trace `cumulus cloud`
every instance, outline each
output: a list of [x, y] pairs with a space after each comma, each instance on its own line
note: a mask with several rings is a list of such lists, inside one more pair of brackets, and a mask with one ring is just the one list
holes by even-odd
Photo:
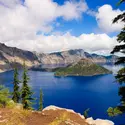
[[19, 4], [21, 4], [21, 0], [10, 0], [12, 1], [8, 0], [0, 0], [0, 4], [4, 6], [5, 7], [12, 8]]
[[[105, 34], [93, 34], [95, 33], [89, 34], [83, 34], [77, 37], [76, 36], [72, 36], [70, 33], [66, 33], [62, 35], [54, 35], [46, 36], [42, 35], [36, 38], [38, 39], [34, 40], [27, 40], [19, 41], [21, 40], [14, 42], [16, 41], [10, 41], [6, 43], [7, 45], [12, 46], [14, 45], [15, 46], [19, 48], [22, 48], [28, 50], [40, 52], [49, 52], [62, 51], [72, 49], [79, 49], [79, 48], [83, 49], [88, 52], [102, 54], [109, 54], [113, 48], [116, 43], [116, 39], [117, 38], [113, 37], [112, 38]], [[24, 45], [25, 43], [25, 47]]]
[[64, 19], [66, 20], [70, 20], [74, 18], [77, 19], [81, 17], [82, 16], [82, 12], [85, 12], [88, 8], [86, 3], [82, 1], [78, 2], [74, 2], [72, 5], [68, 0], [66, 3], [65, 1], [65, 4], [57, 9], [61, 10], [56, 12], [58, 13], [56, 14], [63, 16]]
[[[95, 15], [98, 22], [99, 27], [107, 32], [116, 30], [120, 29], [122, 25], [121, 23], [115, 24], [115, 26], [111, 26], [111, 22], [114, 17], [122, 11], [118, 10], [113, 10], [110, 5], [105, 5], [99, 8], [98, 13], [88, 10], [88, 6], [84, 0], [75, 1], [75, 0], [71, 1], [67, 1], [62, 5], [60, 5], [52, 0], [27, 0], [22, 4], [20, 0], [7, 0], [0, 0], [0, 14], [2, 18], [0, 18], [0, 41], [10, 46], [15, 46], [22, 49], [40, 52], [50, 52], [80, 48], [85, 50], [85, 51], [98, 53], [107, 54], [111, 51], [114, 46], [116, 42], [116, 38], [114, 37], [109, 37], [108, 35], [104, 34], [81, 34], [79, 37], [73, 36], [69, 33], [65, 33], [63, 34], [60, 32], [53, 31], [54, 26], [59, 26], [60, 24], [56, 20], [61, 17], [63, 19], [67, 21], [80, 19], [83, 14], [84, 13], [88, 13], [94, 16]], [[48, 36], [42, 35], [37, 35], [35, 34], [39, 31], [43, 33], [50, 33], [55, 32], [55, 34], [52, 34]], [[55, 23], [54, 25], [52, 24]]]
[[66, 20], [68, 20], [79, 19], [84, 12], [87, 11], [87, 7], [88, 9], [86, 2], [83, 0], [77, 1], [79, 2], [68, 1], [63, 4], [65, 5], [60, 5], [52, 0], [25, 0], [25, 3], [22, 5], [19, 0], [11, 0], [0, 0], [0, 14], [2, 18], [0, 18], [0, 41], [16, 40], [29, 39], [34, 39], [36, 36], [36, 32], [40, 30], [41, 31], [44, 33], [47, 33], [53, 30], [53, 26], [51, 25], [57, 18], [61, 17]]
[[104, 5], [99, 8], [98, 11], [95, 15], [99, 28], [103, 31], [108, 33], [111, 32], [116, 32], [121, 30], [121, 27], [122, 29], [124, 25], [122, 21], [121, 23], [120, 20], [118, 23], [114, 24], [112, 24], [113, 19], [118, 15], [122, 13], [124, 11], [118, 10], [120, 9], [114, 10], [113, 9], [111, 6], [112, 5], [107, 5], [109, 4], [105, 5]]

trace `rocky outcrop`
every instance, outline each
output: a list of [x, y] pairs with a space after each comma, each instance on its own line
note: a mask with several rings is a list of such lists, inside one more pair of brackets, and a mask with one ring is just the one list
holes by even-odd
[[94, 120], [91, 116], [91, 118], [87, 118], [86, 121], [88, 123], [91, 125], [114, 125], [114, 124], [112, 121], [99, 119]]
[[39, 58], [43, 64], [70, 64], [78, 61], [82, 59], [83, 58], [87, 58], [91, 60], [93, 60], [93, 62], [100, 63], [115, 62], [117, 58], [117, 56], [112, 55], [108, 56], [104, 56], [95, 54], [90, 54], [81, 49], [75, 49], [77, 50], [72, 50], [59, 52], [47, 54], [41, 54], [43, 55], [39, 57]]
[[42, 110], [44, 111], [38, 111], [24, 110], [19, 106], [17, 107], [16, 105], [16, 108], [0, 108], [0, 125], [34, 125], [114, 125], [114, 123], [113, 122], [108, 120], [98, 119], [95, 120], [92, 118], [85, 119], [84, 116], [71, 110], [63, 108], [61, 108], [54, 106], [49, 106], [44, 109]]
[[33, 66], [34, 65], [38, 65], [39, 63], [37, 56], [33, 53], [29, 51], [25, 51], [14, 47], [8, 47], [4, 44], [0, 44], [0, 72], [5, 71], [7, 71], [13, 69], [15, 67], [21, 68], [25, 60], [25, 63], [28, 68], [29, 67]]
[[83, 58], [89, 59], [96, 63], [102, 63], [113, 62], [115, 61], [117, 57], [115, 56], [103, 56], [95, 54], [90, 54], [81, 49], [72, 50], [59, 52], [51, 53], [47, 54], [43, 53], [39, 53], [27, 51], [22, 50], [15, 47], [9, 47], [4, 44], [0, 43], [0, 72], [7, 71], [13, 69], [16, 65], [16, 67], [21, 68], [25, 60], [25, 62], [27, 67], [33, 67], [33, 69], [42, 69], [47, 68], [51, 69], [60, 67], [64, 67], [70, 65], [79, 61]]
[[38, 57], [41, 63], [40, 65], [35, 68], [51, 68], [64, 67], [70, 65], [74, 63], [76, 63], [82, 59], [84, 58], [85, 59], [89, 59], [96, 63], [114, 63], [118, 57], [113, 55], [108, 56], [104, 56], [95, 54], [90, 54], [81, 49], [75, 49], [77, 50], [73, 50], [58, 52], [47, 54], [37, 54]]
[[62, 124], [66, 125], [66, 123], [70, 123], [67, 125], [114, 125], [114, 124], [113, 122], [108, 120], [98, 119], [94, 120], [93, 118], [87, 118], [86, 120], [84, 116], [80, 114], [75, 112], [72, 110], [61, 108], [54, 106], [48, 106], [50, 107], [45, 107], [47, 108], [43, 109], [42, 113], [48, 115], [53, 114], [57, 114], [56, 117], [56, 119], [51, 123], [54, 123], [54, 121], [58, 121], [59, 119], [61, 122], [60, 117], [64, 117], [62, 121], [59, 125], [64, 125]]

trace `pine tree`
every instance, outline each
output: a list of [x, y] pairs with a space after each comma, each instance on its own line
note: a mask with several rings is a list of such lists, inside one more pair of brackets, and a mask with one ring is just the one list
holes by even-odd
[[[123, 67], [123, 68], [119, 70], [116, 76], [116, 78], [117, 82], [121, 85], [119, 89], [119, 92], [118, 93], [121, 98], [120, 101], [120, 105], [117, 106], [112, 108], [111, 106], [108, 110], [107, 109], [109, 115], [112, 116], [120, 115], [121, 114], [125, 114], [125, 67]], [[119, 65], [120, 64], [125, 64], [125, 54], [124, 56], [125, 52], [125, 25], [123, 26], [122, 31], [118, 34], [117, 38], [117, 41], [120, 43], [124, 43], [116, 46], [115, 47], [111, 53], [113, 54], [119, 52], [120, 54], [121, 52], [123, 56], [121, 57], [119, 57], [119, 58], [115, 64]], [[123, 13], [119, 15], [115, 18], [114, 17], [113, 23], [118, 23], [116, 22], [121, 21], [125, 24], [125, 13], [124, 11]], [[119, 5], [124, 2], [125, 2], [125, 0], [120, 0], [118, 4]]]
[[42, 89], [40, 89], [40, 93], [39, 102], [39, 109], [37, 109], [41, 111], [43, 108], [43, 96]]
[[19, 103], [20, 99], [20, 96], [19, 87], [20, 89], [19, 84], [20, 82], [18, 78], [18, 71], [16, 67], [14, 70], [14, 79], [13, 84], [14, 84], [13, 88], [13, 92], [12, 95], [13, 93], [12, 99], [15, 103]]
[[32, 98], [33, 92], [32, 93], [31, 89], [28, 85], [29, 77], [28, 78], [28, 73], [26, 72], [28, 72], [26, 68], [25, 63], [24, 62], [24, 67], [23, 76], [22, 75], [23, 79], [22, 83], [23, 81], [22, 90], [22, 95], [21, 95], [23, 107], [25, 109], [32, 109], [32, 102], [30, 102], [34, 99]]

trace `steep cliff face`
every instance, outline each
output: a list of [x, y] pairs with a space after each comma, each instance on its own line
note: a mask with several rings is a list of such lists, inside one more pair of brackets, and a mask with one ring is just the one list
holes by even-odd
[[89, 59], [96, 63], [102, 63], [113, 62], [115, 61], [117, 57], [115, 56], [103, 56], [95, 54], [90, 54], [81, 49], [72, 50], [59, 52], [51, 53], [47, 54], [43, 53], [38, 53], [34, 52], [26, 51], [13, 47], [8, 47], [4, 44], [0, 43], [0, 72], [1, 72], [13, 69], [14, 66], [16, 66], [20, 68], [23, 64], [25, 59], [26, 66], [29, 67], [35, 67], [36, 69], [47, 68], [49, 67], [51, 70], [51, 68], [64, 67], [70, 65], [74, 63], [76, 63], [82, 59], [85, 58], [85, 59]]
[[14, 66], [16, 66], [20, 68], [21, 68], [24, 62], [25, 59], [25, 63], [27, 67], [30, 67], [34, 65], [38, 65], [39, 61], [38, 63], [38, 59], [36, 55], [29, 51], [25, 51], [14, 47], [8, 47], [5, 45], [0, 43], [0, 72], [9, 70], [13, 69]]
[[44, 56], [41, 61], [43, 62], [44, 65], [47, 61], [48, 64], [70, 64], [80, 60], [81, 58], [85, 58], [86, 57], [84, 51], [82, 50], [68, 50], [70, 51], [65, 51], [61, 52], [53, 53], [46, 55], [44, 59]]
[[89, 59], [94, 62], [97, 63], [112, 63], [116, 61], [117, 58], [118, 57], [113, 55], [109, 56], [105, 56], [94, 54], [90, 54], [81, 49], [75, 49], [77, 50], [72, 50], [60, 52], [58, 52], [47, 54], [37, 54], [40, 61], [41, 61], [41, 65], [38, 67], [42, 66], [41, 67], [43, 66], [43, 68], [45, 64], [46, 65], [46, 69], [49, 65], [55, 65], [55, 67], [57, 67], [66, 66], [71, 64], [76, 63], [82, 59], [84, 58], [85, 59]]

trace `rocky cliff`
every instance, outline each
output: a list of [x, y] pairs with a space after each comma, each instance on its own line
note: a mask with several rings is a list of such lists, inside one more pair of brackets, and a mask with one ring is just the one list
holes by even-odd
[[95, 120], [92, 118], [85, 119], [83, 115], [80, 114], [73, 111], [73, 110], [61, 108], [54, 106], [49, 106], [44, 109], [42, 110], [44, 111], [33, 111], [20, 109], [18, 105], [18, 107], [15, 106], [14, 108], [0, 108], [0, 125], [114, 125], [114, 123], [113, 122], [108, 120], [98, 119]]
[[40, 59], [43, 65], [44, 64], [58, 64], [56, 65], [61, 64], [70, 64], [78, 61], [82, 59], [83, 58], [87, 58], [92, 60], [97, 63], [101, 63], [114, 62], [116, 60], [117, 56], [112, 55], [108, 56], [104, 56], [95, 54], [92, 54], [88, 53], [81, 49], [75, 49], [77, 50], [73, 50], [58, 52], [47, 54], [38, 54], [39, 61]]
[[29, 67], [33, 67], [33, 69], [38, 69], [51, 68], [49, 69], [60, 67], [64, 67], [77, 62], [81, 60], [82, 58], [89, 59], [96, 63], [104, 63], [113, 62], [118, 58], [115, 56], [105, 56], [94, 54], [90, 54], [81, 49], [72, 50], [59, 52], [51, 53], [47, 54], [43, 53], [38, 53], [34, 52], [26, 51], [13, 47], [9, 47], [4, 44], [0, 43], [0, 72], [1, 72], [13, 69], [14, 66], [21, 68], [25, 59], [26, 66]]
[[19, 68], [21, 68], [25, 60], [25, 63], [28, 68], [29, 67], [34, 66], [32, 65], [37, 65], [39, 64], [37, 56], [33, 53], [29, 51], [25, 51], [14, 47], [8, 47], [4, 44], [1, 44], [0, 42], [0, 72], [10, 70], [14, 68], [16, 66]]
[[37, 56], [41, 63], [39, 66], [35, 67], [36, 68], [40, 69], [41, 68], [51, 68], [64, 67], [70, 65], [74, 63], [76, 63], [82, 59], [85, 58], [83, 59], [88, 59], [96, 63], [114, 63], [118, 57], [114, 55], [106, 56], [101, 55], [93, 54], [88, 53], [81, 49], [75, 49], [77, 50], [73, 50], [58, 52], [47, 54], [37, 54]]

